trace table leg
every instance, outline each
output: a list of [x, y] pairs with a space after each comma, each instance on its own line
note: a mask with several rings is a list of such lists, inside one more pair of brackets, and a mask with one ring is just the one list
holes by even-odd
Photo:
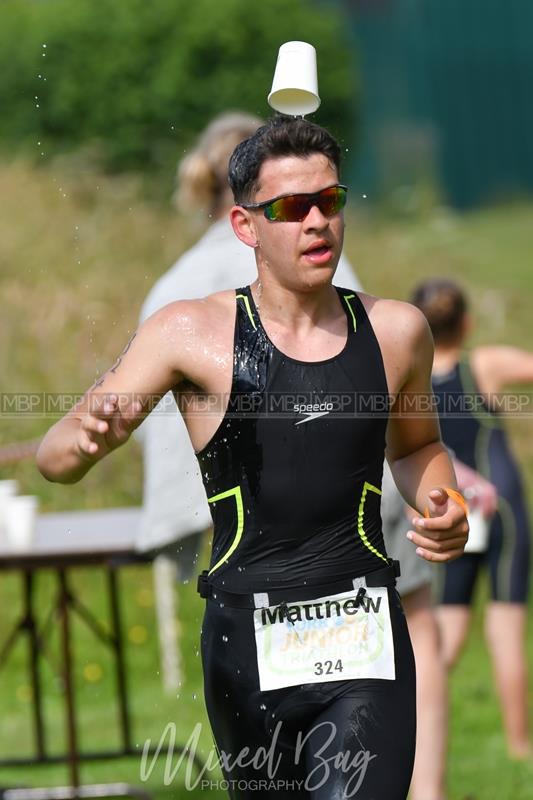
[[42, 698], [39, 667], [39, 659], [40, 651], [37, 626], [33, 611], [33, 603], [34, 575], [33, 571], [26, 571], [24, 575], [24, 604], [25, 626], [28, 632], [30, 647], [30, 672], [33, 696], [33, 713], [35, 740], [38, 757], [43, 759], [46, 755], [45, 738], [42, 708]]
[[76, 789], [79, 787], [79, 766], [75, 712], [75, 689], [73, 679], [70, 634], [69, 601], [70, 597], [66, 575], [64, 569], [58, 569], [58, 575], [60, 588], [59, 601], [59, 610], [61, 618], [61, 639], [64, 670], [63, 675], [66, 700], [67, 743], [68, 759], [71, 786]]
[[111, 564], [108, 568], [108, 581], [110, 601], [113, 638], [113, 646], [115, 653], [115, 664], [121, 731], [124, 749], [128, 752], [132, 751], [130, 718], [128, 705], [125, 663], [121, 619], [117, 583], [117, 571]]

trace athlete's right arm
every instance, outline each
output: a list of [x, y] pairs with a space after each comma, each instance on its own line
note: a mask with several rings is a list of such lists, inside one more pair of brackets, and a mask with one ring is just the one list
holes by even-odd
[[81, 479], [95, 463], [126, 442], [133, 431], [167, 391], [178, 385], [186, 377], [198, 378], [190, 368], [194, 362], [193, 349], [187, 339], [195, 328], [194, 321], [198, 314], [195, 301], [183, 301], [170, 304], [151, 316], [132, 337], [112, 367], [86, 392], [81, 400], [45, 434], [37, 453], [37, 466], [45, 478], [53, 482], [74, 483]]

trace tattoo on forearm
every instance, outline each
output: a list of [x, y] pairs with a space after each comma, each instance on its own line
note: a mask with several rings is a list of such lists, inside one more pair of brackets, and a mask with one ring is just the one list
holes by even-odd
[[137, 334], [135, 332], [129, 341], [119, 357], [116, 362], [113, 366], [109, 371], [115, 374], [122, 360], [123, 356], [127, 353], [130, 348], [133, 341]]
[[130, 339], [121, 353], [114, 365], [100, 378], [95, 382], [91, 388], [91, 391], [100, 387], [104, 382], [106, 377], [110, 372], [115, 374], [118, 369], [123, 358], [130, 348], [134, 339], [138, 333], [136, 331]]

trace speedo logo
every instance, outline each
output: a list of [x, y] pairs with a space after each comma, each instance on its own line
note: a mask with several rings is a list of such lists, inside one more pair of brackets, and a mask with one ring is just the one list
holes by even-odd
[[350, 615], [356, 615], [360, 609], [365, 613], [379, 613], [382, 597], [373, 598], [365, 596], [360, 599], [350, 598], [343, 601], [329, 600], [323, 603], [318, 603], [310, 605], [290, 605], [282, 604], [271, 609], [265, 608], [261, 610], [262, 625], [281, 623], [288, 621], [292, 623], [328, 619], [334, 616], [338, 618], [345, 614]]
[[334, 406], [332, 402], [323, 402], [321, 403], [295, 404], [293, 410], [297, 413], [301, 413], [306, 414], [304, 418], [296, 422], [295, 421], [295, 426], [308, 422], [328, 414], [333, 410]]
[[293, 410], [297, 413], [309, 413], [324, 412], [328, 412], [332, 411], [334, 407], [333, 403], [329, 402], [324, 402], [322, 403], [295, 404]]

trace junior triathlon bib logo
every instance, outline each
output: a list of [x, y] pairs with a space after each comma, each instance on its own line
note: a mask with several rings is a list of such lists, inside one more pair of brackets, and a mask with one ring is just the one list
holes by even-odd
[[387, 589], [383, 588], [368, 588], [363, 599], [357, 602], [354, 591], [306, 602], [286, 604], [254, 610], [254, 618], [260, 687], [264, 691], [298, 684], [367, 678], [395, 679], [393, 643]]

